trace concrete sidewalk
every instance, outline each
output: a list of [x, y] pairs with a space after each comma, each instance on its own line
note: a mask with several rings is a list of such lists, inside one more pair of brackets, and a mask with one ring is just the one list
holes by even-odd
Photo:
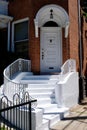
[[70, 110], [70, 115], [66, 117], [62, 120], [58, 122], [55, 126], [53, 126], [51, 130], [87, 130], [87, 99], [85, 99], [82, 104], [80, 104], [74, 107]]

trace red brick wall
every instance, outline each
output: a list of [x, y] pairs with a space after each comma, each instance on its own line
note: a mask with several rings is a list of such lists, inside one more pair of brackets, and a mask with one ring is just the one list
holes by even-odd
[[70, 21], [69, 36], [69, 44], [70, 48], [69, 46], [70, 51], [69, 49], [70, 53], [70, 58], [71, 58], [75, 59], [77, 64], [77, 68], [79, 68], [79, 52], [78, 54], [79, 50], [78, 52], [79, 43], [78, 30], [78, 9], [77, 0], [68, 0], [68, 4], [69, 14]]
[[49, 0], [51, 1], [45, 0], [15, 0], [11, 2], [10, 1], [9, 8], [9, 14], [14, 17], [14, 20], [21, 19], [27, 17], [29, 17], [29, 57], [32, 63], [32, 71], [35, 72], [39, 72], [40, 70], [40, 36], [39, 38], [35, 38], [35, 32], [34, 23], [34, 19], [39, 9], [45, 5], [50, 4], [56, 4], [62, 6], [66, 11], [69, 15], [70, 19], [70, 22], [69, 35], [67, 39], [64, 38], [64, 30], [63, 33], [63, 50], [62, 48], [63, 54], [63, 61], [64, 63], [67, 59], [72, 58], [76, 59], [77, 65], [77, 69], [78, 67], [78, 36], [78, 19], [77, 4], [77, 0]]
[[85, 20], [85, 17], [83, 17], [82, 31], [82, 37], [83, 41], [82, 39], [83, 51], [83, 74], [86, 74], [87, 76], [87, 37], [86, 36], [87, 34], [85, 34], [87, 31], [87, 24]]

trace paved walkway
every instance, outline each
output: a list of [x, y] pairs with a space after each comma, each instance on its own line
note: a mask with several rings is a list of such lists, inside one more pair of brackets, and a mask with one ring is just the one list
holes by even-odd
[[87, 130], [87, 99], [80, 105], [78, 105], [71, 109], [70, 111], [70, 115], [66, 117], [62, 120], [58, 122], [55, 126], [53, 126], [51, 130]]

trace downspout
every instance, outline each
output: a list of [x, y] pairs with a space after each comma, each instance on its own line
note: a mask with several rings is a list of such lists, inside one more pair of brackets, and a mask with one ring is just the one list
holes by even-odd
[[81, 20], [80, 7], [80, 0], [78, 0], [78, 18], [79, 26], [78, 24], [79, 28], [79, 66], [80, 64], [79, 71], [79, 100], [80, 104], [82, 102], [80, 101], [84, 99], [84, 95], [83, 88], [84, 90], [83, 85], [83, 79], [82, 66], [83, 62], [82, 61], [82, 45], [81, 32]]

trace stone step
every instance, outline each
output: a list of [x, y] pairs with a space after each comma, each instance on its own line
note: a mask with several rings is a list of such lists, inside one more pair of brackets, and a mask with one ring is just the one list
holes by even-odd
[[51, 98], [41, 98], [37, 99], [37, 104], [41, 104], [39, 105], [46, 104], [51, 104], [52, 100], [51, 102]]
[[48, 93], [46, 92], [51, 92], [55, 89], [53, 88], [26, 88], [26, 92], [27, 91], [30, 93], [42, 93], [40, 92], [46, 93], [44, 92]]
[[37, 84], [31, 83], [33, 84], [28, 84], [28, 86], [31, 90], [31, 88], [37, 89], [35, 88], [54, 88], [55, 87], [55, 83], [51, 84], [53, 83], [45, 84]]
[[42, 80], [36, 80], [38, 79], [34, 80], [36, 79], [32, 80], [20, 80], [20, 83], [31, 84], [51, 84], [52, 83], [53, 84], [59, 81], [55, 80], [44, 80], [40, 79]]
[[60, 115], [58, 114], [45, 114], [47, 115], [43, 115], [43, 119], [47, 120], [49, 124], [47, 125], [49, 125], [49, 129], [55, 124], [59, 121], [60, 121]]
[[60, 115], [60, 119], [62, 119], [66, 116], [69, 115], [69, 108], [67, 107], [60, 107], [62, 108], [54, 107], [52, 108], [51, 106], [48, 110], [47, 108], [45, 109], [44, 110], [44, 115], [47, 114], [45, 115], [50, 114], [59, 114]]
[[41, 104], [43, 105], [39, 104], [38, 103], [37, 108], [42, 109], [44, 114], [60, 114], [60, 119], [65, 118], [63, 117], [69, 114], [69, 108], [67, 107], [62, 107], [58, 108], [57, 105], [58, 104], [45, 104], [47, 105]]
[[33, 72], [17, 72], [19, 73], [15, 73], [12, 77], [12, 80], [16, 81], [17, 79], [17, 81], [23, 78], [23, 77], [33, 75]]
[[57, 108], [57, 104], [49, 104], [51, 103], [45, 105], [45, 104], [40, 105], [42, 104], [38, 104], [37, 107], [38, 108], [43, 109], [43, 113], [45, 113], [49, 111], [50, 109], [50, 111], [55, 109], [53, 108]]
[[31, 97], [38, 99], [39, 98], [49, 98], [51, 96], [52, 92], [44, 92], [46, 93], [40, 92], [42, 93], [29, 93]]
[[50, 77], [48, 76], [44, 77], [46, 76], [37, 76], [33, 75], [35, 76], [32, 75], [30, 76], [26, 76], [22, 77], [21, 81], [22, 80], [50, 80]]
[[38, 80], [42, 80], [40, 79], [47, 80], [58, 80], [60, 76], [58, 75], [26, 75], [20, 79], [25, 80], [36, 80], [34, 79]]

